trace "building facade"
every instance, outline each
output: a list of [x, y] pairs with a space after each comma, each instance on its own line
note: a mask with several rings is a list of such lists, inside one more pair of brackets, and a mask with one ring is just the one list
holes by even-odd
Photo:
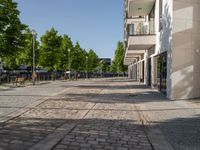
[[145, 84], [157, 89], [169, 99], [187, 99], [200, 97], [200, 0], [125, 0], [124, 23], [124, 42], [126, 50], [123, 64], [128, 65], [128, 71], [129, 77], [137, 81], [146, 83]]
[[99, 61], [104, 61], [105, 62], [107, 66], [111, 66], [111, 58], [99, 58]]

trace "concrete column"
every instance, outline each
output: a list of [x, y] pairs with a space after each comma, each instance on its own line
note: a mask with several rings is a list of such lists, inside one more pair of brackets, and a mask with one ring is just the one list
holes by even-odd
[[138, 77], [139, 82], [141, 78], [141, 63], [139, 61], [138, 66], [138, 67], [139, 72]]
[[133, 63], [132, 68], [132, 79], [135, 79], [134, 74], [135, 76], [135, 65]]
[[133, 63], [131, 66], [131, 79], [133, 79]]
[[131, 65], [129, 65], [128, 68], [128, 78], [131, 78], [131, 74], [130, 76], [131, 72]]
[[134, 64], [133, 67], [133, 79], [136, 80], [137, 80], [137, 64]]
[[149, 75], [148, 68], [149, 70], [148, 65], [148, 61], [149, 53], [147, 49], [144, 55], [144, 82], [147, 86], [148, 84], [148, 79]]
[[151, 78], [152, 84], [152, 88], [155, 88], [156, 83], [156, 79], [157, 75], [155, 74], [157, 74], [156, 70], [157, 68], [156, 61], [155, 57], [151, 57], [151, 62], [152, 70], [151, 74], [152, 80]]

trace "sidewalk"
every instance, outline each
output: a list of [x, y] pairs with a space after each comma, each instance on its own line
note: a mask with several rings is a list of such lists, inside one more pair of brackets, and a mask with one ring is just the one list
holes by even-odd
[[115, 79], [85, 80], [86, 81], [67, 82], [57, 81], [46, 85], [22, 87], [11, 90], [0, 91], [0, 108], [1, 115], [0, 119], [2, 123], [0, 125], [0, 150], [19, 150], [23, 149], [38, 150], [63, 150], [67, 149], [72, 150], [103, 150], [101, 149], [115, 150], [200, 150], [200, 130], [199, 126], [200, 122], [199, 116], [200, 112], [200, 105], [198, 100], [194, 101], [172, 101], [168, 100], [163, 96], [157, 92], [145, 86], [127, 79], [117, 78]]
[[[42, 150], [96, 150], [154, 150], [144, 130], [144, 128], [139, 119], [138, 113], [135, 109], [135, 105], [129, 96], [130, 90], [126, 88], [126, 85], [124, 81], [116, 79], [108, 79], [102, 80], [93, 80], [76, 82], [76, 86], [69, 86], [69, 82], [61, 83], [60, 87], [68, 88], [65, 91], [55, 96], [47, 98], [46, 100], [28, 110], [22, 114], [6, 122], [0, 126], [0, 149], [21, 150], [21, 149]], [[54, 84], [49, 84], [47, 88], [51, 89]]]
[[[192, 100], [183, 100], [171, 101], [167, 99], [163, 96], [157, 92], [151, 89], [149, 89], [144, 86], [133, 82], [128, 84], [131, 89], [131, 93], [135, 95], [134, 99], [137, 109], [140, 113], [144, 124], [148, 127], [149, 131], [153, 130], [159, 127], [162, 133], [161, 138], [165, 138], [173, 147], [174, 149], [179, 150], [199, 150], [200, 148], [200, 99]], [[159, 135], [153, 135], [149, 132], [150, 139], [154, 140], [155, 142], [159, 142]]]
[[36, 106], [45, 100], [49, 97], [56, 95], [65, 90], [76, 85], [77, 84], [73, 82], [69, 82], [66, 86], [66, 82], [59, 81], [55, 81], [53, 82], [39, 82], [41, 83], [34, 85], [36, 86], [31, 85], [21, 86], [13, 88], [4, 86], [1, 86], [0, 91], [0, 123], [1, 123], [12, 118], [21, 114], [26, 111], [32, 107]]

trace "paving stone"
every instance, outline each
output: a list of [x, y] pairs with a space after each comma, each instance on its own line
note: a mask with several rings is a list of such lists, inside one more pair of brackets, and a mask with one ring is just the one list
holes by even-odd
[[116, 150], [128, 150], [128, 148], [121, 147], [117, 147]]
[[[115, 80], [95, 80], [93, 81], [80, 81], [76, 82], [76, 86], [63, 82], [57, 82], [47, 86], [30, 88], [33, 92], [33, 101], [37, 101], [36, 94], [42, 94], [43, 88], [50, 88], [51, 95], [56, 92], [63, 90], [65, 87], [70, 86], [65, 91], [65, 92], [55, 96], [50, 97], [40, 104], [36, 105], [19, 116], [5, 123], [0, 129], [0, 135], [8, 135], [1, 138], [6, 142], [11, 143], [11, 145], [6, 147], [14, 150], [14, 144], [19, 144], [19, 148], [24, 149], [34, 148], [38, 144], [38, 149], [42, 149], [42, 147], [47, 147], [53, 149], [79, 149], [106, 149], [110, 150], [119, 148], [124, 149], [128, 149], [138, 145], [137, 149], [142, 149], [142, 147], [152, 149], [152, 148], [145, 134], [144, 128], [141, 124], [138, 114], [135, 109], [135, 105], [132, 100], [127, 94], [130, 93], [130, 89], [126, 88], [127, 84], [122, 82], [115, 82]], [[68, 132], [64, 134], [63, 130], [59, 130], [58, 133], [63, 133], [62, 138], [58, 136], [54, 137], [50, 137], [53, 133], [65, 124], [74, 124], [75, 126]], [[39, 144], [46, 140], [47, 138], [49, 142], [54, 141], [56, 144]], [[19, 94], [22, 94], [22, 91], [18, 90]], [[12, 144], [10, 141], [16, 141]], [[24, 92], [28, 91], [27, 88]], [[18, 142], [22, 140], [22, 143]]]

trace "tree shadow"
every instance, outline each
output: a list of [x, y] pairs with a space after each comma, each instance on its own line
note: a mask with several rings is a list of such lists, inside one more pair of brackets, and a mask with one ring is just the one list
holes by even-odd
[[132, 120], [103, 119], [99, 118], [87, 119], [78, 119], [40, 118], [33, 118], [19, 117], [5, 123], [0, 126], [0, 148], [5, 149], [15, 150], [28, 149], [38, 143], [49, 135], [53, 133], [56, 129], [64, 124], [75, 124], [74, 128], [64, 137], [59, 137], [62, 139], [54, 148], [58, 147], [61, 145], [67, 149], [74, 148], [79, 148], [83, 147], [88, 144], [92, 148], [96, 148], [105, 149], [106, 146], [112, 146], [115, 148], [120, 147], [138, 149], [136, 148], [147, 149], [153, 149], [149, 141], [148, 135], [145, 128], [149, 129], [154, 128], [161, 129], [162, 133], [167, 141], [177, 150], [196, 150], [200, 149], [200, 137], [199, 139], [200, 130], [199, 126], [200, 122], [200, 116], [195, 116], [190, 118], [178, 118], [157, 123], [157, 125], [146, 125], [146, 127], [136, 121]]
[[[81, 88], [88, 89], [99, 89], [106, 88], [104, 89], [108, 88], [110, 90], [118, 90], [123, 89], [121, 90], [132, 89], [149, 89], [149, 87], [143, 84], [140, 84], [138, 83], [134, 85], [125, 85], [127, 86], [121, 85], [103, 85], [105, 84], [100, 85], [96, 84], [92, 85], [93, 84], [89, 85], [79, 85], [76, 87], [83, 89]], [[126, 83], [128, 82], [123, 82]]]
[[14, 91], [14, 89], [12, 88], [8, 88], [6, 89], [0, 89], [0, 92], [10, 91]]
[[[57, 100], [67, 101], [88, 102], [99, 103], [117, 103], [121, 104], [126, 103], [142, 103], [146, 102], [147, 103], [154, 102], [158, 102], [162, 101], [164, 102], [169, 100], [163, 95], [155, 91], [153, 91], [149, 90], [149, 91], [130, 93], [129, 92], [125, 93], [115, 93], [117, 92], [110, 93], [106, 93], [98, 94], [98, 95], [95, 93], [75, 93], [61, 94], [59, 98], [58, 97]], [[56, 99], [53, 98], [55, 101]]]
[[141, 143], [145, 144], [144, 148], [148, 149], [152, 149], [151, 145], [148, 140], [145, 133], [143, 125], [137, 123], [132, 120], [124, 120], [90, 119], [58, 119], [30, 118], [26, 118], [20, 117], [1, 125], [0, 130], [0, 148], [4, 149], [17, 150], [28, 149], [38, 143], [50, 134], [51, 134], [59, 127], [64, 124], [75, 124], [74, 128], [64, 137], [59, 137], [62, 139], [57, 146], [65, 144], [66, 149], [75, 147], [79, 149], [80, 148], [87, 144], [91, 146], [91, 148], [97, 148], [104, 149], [108, 146], [130, 148], [141, 147]]

